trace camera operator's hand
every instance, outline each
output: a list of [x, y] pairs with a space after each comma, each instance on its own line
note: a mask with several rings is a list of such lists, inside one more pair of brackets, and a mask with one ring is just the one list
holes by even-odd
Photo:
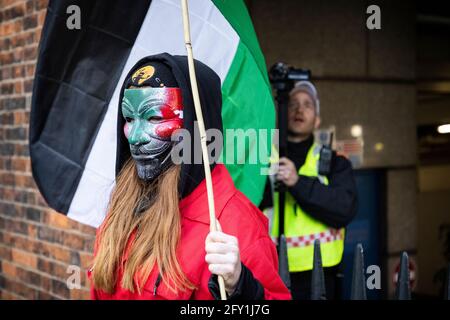
[[279, 181], [283, 182], [286, 186], [290, 187], [294, 186], [297, 182], [299, 178], [296, 168], [293, 162], [287, 158], [286, 157], [282, 157], [279, 161], [279, 168], [278, 173], [276, 177]]

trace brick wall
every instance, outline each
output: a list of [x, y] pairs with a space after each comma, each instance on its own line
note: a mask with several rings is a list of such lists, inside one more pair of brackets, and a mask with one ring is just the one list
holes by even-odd
[[[0, 0], [0, 299], [89, 299], [89, 294], [85, 272], [90, 262], [95, 229], [75, 222], [49, 209], [39, 192], [32, 178], [28, 144], [28, 129], [32, 89], [39, 39], [46, 12], [47, 0]], [[69, 289], [65, 281], [74, 273], [67, 272], [69, 265], [81, 266], [81, 289]]]

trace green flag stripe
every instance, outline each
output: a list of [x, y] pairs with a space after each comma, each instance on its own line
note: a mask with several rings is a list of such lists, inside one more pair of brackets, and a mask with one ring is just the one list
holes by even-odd
[[[240, 42], [234, 58], [222, 87], [223, 103], [222, 115], [225, 130], [229, 128], [240, 128], [244, 130], [251, 129], [268, 129], [267, 138], [265, 141], [260, 141], [258, 137], [253, 146], [246, 145], [244, 150], [237, 150], [234, 142], [234, 148], [231, 148], [233, 141], [227, 141], [226, 132], [224, 136], [225, 140], [226, 150], [235, 152], [237, 156], [245, 155], [245, 164], [226, 164], [229, 171], [237, 187], [257, 206], [261, 201], [267, 176], [261, 174], [260, 169], [267, 166], [261, 163], [259, 157], [257, 157], [258, 163], [254, 164], [249, 164], [250, 153], [259, 154], [258, 145], [265, 149], [268, 156], [270, 149], [270, 129], [273, 129], [275, 124], [275, 112], [272, 97], [263, 76], [267, 74], [259, 72], [259, 68], [250, 51], [243, 42]], [[226, 155], [222, 158], [226, 161]], [[227, 125], [232, 123], [232, 127]]]
[[[224, 129], [263, 129], [269, 130], [266, 141], [260, 141], [259, 136], [252, 146], [247, 142], [243, 149], [237, 149], [235, 144], [233, 149], [233, 141], [227, 141], [226, 131], [224, 137], [225, 150], [234, 153], [234, 162], [239, 158], [245, 157], [244, 164], [226, 163], [226, 152], [223, 158], [228, 169], [236, 185], [254, 204], [258, 205], [261, 201], [267, 176], [261, 174], [261, 169], [267, 165], [261, 163], [258, 157], [260, 151], [257, 147], [263, 147], [267, 156], [270, 151], [270, 131], [275, 125], [275, 111], [264, 58], [260, 48], [252, 22], [243, 0], [224, 1], [220, 0], [213, 0], [214, 4], [238, 35], [240, 40], [236, 53], [226, 77], [222, 85], [223, 103], [222, 113]], [[250, 165], [250, 161], [255, 154], [258, 162]]]
[[223, 0], [212, 0], [214, 4], [219, 10], [230, 24], [239, 36], [242, 43], [246, 45], [250, 53], [253, 57], [257, 64], [259, 71], [263, 77], [264, 82], [270, 87], [264, 57], [260, 48], [252, 22], [244, 1], [240, 0], [225, 1]]

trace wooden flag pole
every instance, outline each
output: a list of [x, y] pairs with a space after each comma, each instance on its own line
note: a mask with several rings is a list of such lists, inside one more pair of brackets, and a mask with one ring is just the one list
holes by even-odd
[[[205, 175], [207, 191], [210, 219], [210, 231], [216, 231], [217, 229], [212, 182], [209, 159], [206, 142], [207, 140], [199, 95], [194, 64], [193, 52], [192, 48], [190, 32], [190, 28], [188, 8], [187, 0], [181, 0], [183, 19], [184, 37], [188, 60], [189, 73], [194, 104], [197, 121], [199, 129]], [[226, 301], [226, 296], [224, 280], [222, 276], [218, 276], [218, 280], [220, 291], [221, 299]]]

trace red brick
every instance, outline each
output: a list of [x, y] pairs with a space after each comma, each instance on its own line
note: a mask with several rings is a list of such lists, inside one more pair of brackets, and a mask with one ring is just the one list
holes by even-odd
[[41, 289], [45, 291], [50, 292], [51, 290], [51, 278], [45, 276], [41, 276]]
[[[9, 230], [2, 233], [3, 237], [3, 242], [11, 246], [22, 250], [39, 254], [45, 253], [46, 252], [42, 247], [42, 243], [26, 237], [11, 233]], [[48, 253], [48, 248], [47, 251]]]
[[[0, 39], [0, 47], [5, 51], [9, 50], [11, 46], [10, 39], [8, 38], [3, 38], [5, 39]], [[0, 73], [0, 80], [2, 79]], [[0, 14], [1, 16], [1, 12], [0, 10]]]
[[33, 47], [28, 47], [24, 49], [24, 53], [23, 57], [24, 61], [33, 60], [35, 60], [37, 57], [37, 46], [31, 46]]
[[39, 253], [40, 253], [45, 256], [53, 259], [59, 261], [67, 263], [71, 263], [71, 254], [69, 250], [61, 248], [60, 246], [53, 245], [49, 243], [45, 242], [39, 242]]
[[[21, 188], [37, 188], [34, 181], [33, 177], [31, 175], [17, 174], [16, 172], [15, 177], [15, 186]], [[12, 163], [14, 162], [13, 160]]]
[[38, 230], [36, 225], [29, 224], [28, 227], [28, 236], [31, 238], [36, 238], [37, 236], [37, 230]]
[[30, 93], [32, 92], [33, 84], [33, 79], [28, 79], [30, 80], [25, 80], [24, 83], [24, 92], [26, 93]]
[[11, 127], [9, 128], [4, 128], [4, 139], [10, 141], [23, 141], [27, 139], [28, 137], [28, 129], [25, 127]]
[[43, 291], [39, 291], [37, 297], [38, 300], [52, 300], [59, 299], [49, 293]]
[[46, 15], [46, 10], [43, 10], [38, 13], [38, 25], [42, 26], [44, 23]]
[[48, 4], [48, 0], [35, 0], [35, 9], [36, 11], [44, 9], [46, 9]]
[[47, 205], [47, 204], [45, 200], [39, 192], [40, 191], [37, 191], [36, 195], [35, 199], [36, 197], [36, 205], [44, 207], [48, 206]]
[[10, 36], [19, 32], [22, 31], [22, 21], [20, 21], [16, 19], [17, 20], [12, 20], [8, 22], [3, 22], [5, 23], [0, 24], [0, 37], [5, 37]]
[[15, 266], [16, 268], [16, 279], [25, 284], [37, 287], [39, 287], [41, 283], [41, 277], [38, 273], [34, 272], [31, 271], [21, 267], [22, 266]]
[[36, 40], [36, 36], [35, 29], [31, 30], [29, 30], [23, 35], [24, 39], [24, 46], [27, 46], [35, 44], [39, 43]]
[[36, 0], [28, 0], [26, 3], [26, 13], [27, 15], [31, 14], [34, 10], [34, 1]]
[[85, 240], [84, 247], [84, 251], [87, 252], [92, 253], [94, 248], [95, 239], [93, 238], [94, 239], [89, 239]]
[[25, 37], [23, 34], [19, 34], [17, 35], [12, 36], [8, 39], [10, 39], [10, 42], [11, 48], [15, 49], [13, 48], [23, 47], [25, 43]]
[[15, 31], [15, 22], [13, 21], [9, 21], [11, 22], [7, 22], [0, 24], [0, 37], [4, 37], [12, 35]]
[[14, 185], [15, 181], [15, 175], [11, 173], [7, 172], [3, 172], [1, 173], [0, 174], [0, 184], [5, 185]]
[[2, 83], [0, 87], [0, 93], [3, 94], [13, 94], [14, 90], [14, 83]]
[[[0, 187], [0, 191], [2, 196], [2, 199], [8, 201], [14, 201], [15, 195], [14, 189], [10, 188], [6, 188]], [[8, 214], [14, 214], [14, 211], [13, 211]], [[3, 213], [2, 211], [1, 213]]]
[[11, 164], [11, 168], [13, 171], [26, 172], [30, 172], [31, 167], [31, 163], [29, 158], [18, 158], [16, 157], [12, 159]]
[[0, 115], [0, 124], [5, 125], [10, 125], [14, 124], [15, 119], [14, 118], [14, 114], [12, 113], [4, 113]]
[[11, 20], [22, 16], [25, 14], [25, 3], [20, 3], [7, 9], [3, 11], [3, 21]]
[[[14, 56], [12, 52], [5, 52], [1, 53], [0, 51], [0, 65], [2, 65], [4, 66], [12, 63], [14, 59]], [[8, 75], [8, 70], [10, 70], [10, 68], [3, 68], [2, 73], [2, 79], [9, 79], [11, 76], [10, 72]], [[0, 35], [1, 37], [2, 28], [0, 24]]]
[[14, 154], [18, 156], [29, 156], [29, 146], [26, 144], [14, 144]]
[[[22, 207], [20, 204], [8, 203], [4, 203], [0, 202], [0, 217], [1, 219], [1, 215], [8, 217], [13, 217], [20, 218], [24, 217], [24, 212]], [[12, 196], [11, 202], [14, 198], [14, 190], [9, 188], [4, 188], [0, 187], [0, 195], [2, 199], [6, 200], [4, 195], [9, 193], [7, 192], [11, 192]]]
[[81, 289], [82, 290], [72, 289], [70, 293], [70, 299], [75, 300], [90, 300], [90, 291]]
[[0, 259], [3, 260], [11, 260], [12, 258], [12, 254], [11, 250], [13, 250], [9, 247], [7, 247], [3, 245], [1, 245], [0, 248]]
[[58, 213], [52, 209], [49, 209], [44, 212], [43, 217], [43, 222], [47, 225], [52, 226], [57, 228], [68, 229], [72, 228], [73, 224], [71, 220], [65, 216], [59, 213]]
[[13, 76], [16, 78], [24, 77], [25, 75], [25, 67], [23, 65], [19, 65], [17, 66], [13, 66], [12, 69]]
[[70, 297], [70, 291], [71, 291], [67, 286], [66, 282], [53, 279], [52, 280], [52, 287], [51, 292], [57, 294], [57, 295], [67, 299], [71, 298]]
[[13, 248], [11, 250], [12, 260], [14, 263], [35, 269], [37, 268], [37, 256], [31, 253], [20, 250]]
[[83, 233], [92, 236], [92, 238], [94, 238], [96, 234], [96, 231], [97, 229], [91, 226], [85, 224], [79, 223], [78, 225], [78, 229]]
[[13, 62], [19, 62], [23, 61], [24, 51], [24, 49], [20, 47], [18, 48], [16, 48], [13, 52]]
[[29, 77], [34, 77], [35, 70], [35, 66], [33, 63], [32, 65], [28, 65], [26, 68], [26, 76]]
[[15, 112], [11, 114], [13, 118], [13, 124], [16, 125], [24, 125], [22, 124], [28, 125], [29, 123], [29, 111], [15, 111]]
[[1, 299], [4, 300], [17, 300], [24, 299], [11, 292], [5, 291], [1, 291]]
[[[68, 264], [64, 264], [48, 259], [39, 257], [38, 260], [38, 270], [53, 277], [65, 282], [70, 275], [71, 274], [67, 273]], [[45, 290], [51, 290], [49, 289], [45, 288], [47, 289]]]
[[[30, 191], [23, 190], [18, 188], [14, 188], [13, 190], [12, 188], [13, 196], [13, 201], [14, 201], [20, 204], [18, 205], [23, 205], [27, 203], [29, 198], [28, 194], [29, 194]], [[16, 175], [15, 179], [17, 180], [18, 178]]]
[[89, 253], [80, 253], [80, 260], [81, 264], [80, 267], [85, 270], [87, 270], [92, 266], [93, 254]]
[[28, 235], [28, 225], [24, 222], [16, 220], [10, 219], [5, 219], [5, 230], [24, 235]]
[[23, 92], [23, 85], [22, 81], [19, 81], [14, 83], [14, 93], [17, 94], [22, 94]]
[[23, 30], [26, 30], [35, 28], [38, 24], [38, 15], [36, 14], [28, 16], [27, 16], [23, 18]]
[[47, 241], [51, 243], [55, 243], [62, 244], [63, 240], [63, 235], [62, 231], [56, 229], [50, 228], [44, 225], [45, 226], [39, 226], [38, 235], [38, 239]]
[[39, 43], [40, 39], [42, 35], [42, 27], [37, 27], [39, 28], [34, 29], [34, 39], [35, 43]]
[[15, 278], [17, 275], [17, 270], [15, 266], [11, 263], [5, 260], [3, 260], [2, 263], [2, 274], [3, 274], [10, 278]]
[[11, 5], [22, 1], [24, 0], [1, 0], [0, 7], [5, 8], [11, 6]]
[[[13, 143], [0, 141], [0, 157], [3, 157], [5, 165], [5, 166], [8, 165], [10, 166], [10, 159], [13, 154], [14, 154], [15, 148], [14, 144]], [[4, 183], [1, 180], [0, 179], [0, 185]]]
[[36, 299], [37, 295], [37, 290], [15, 280], [9, 278], [5, 278], [5, 287], [8, 291], [12, 292], [16, 295], [24, 298], [29, 300], [33, 300]]
[[82, 236], [69, 233], [65, 232], [64, 234], [63, 232], [63, 245], [64, 245], [69, 248], [76, 250], [80, 250], [79, 251], [84, 249], [84, 240]]

